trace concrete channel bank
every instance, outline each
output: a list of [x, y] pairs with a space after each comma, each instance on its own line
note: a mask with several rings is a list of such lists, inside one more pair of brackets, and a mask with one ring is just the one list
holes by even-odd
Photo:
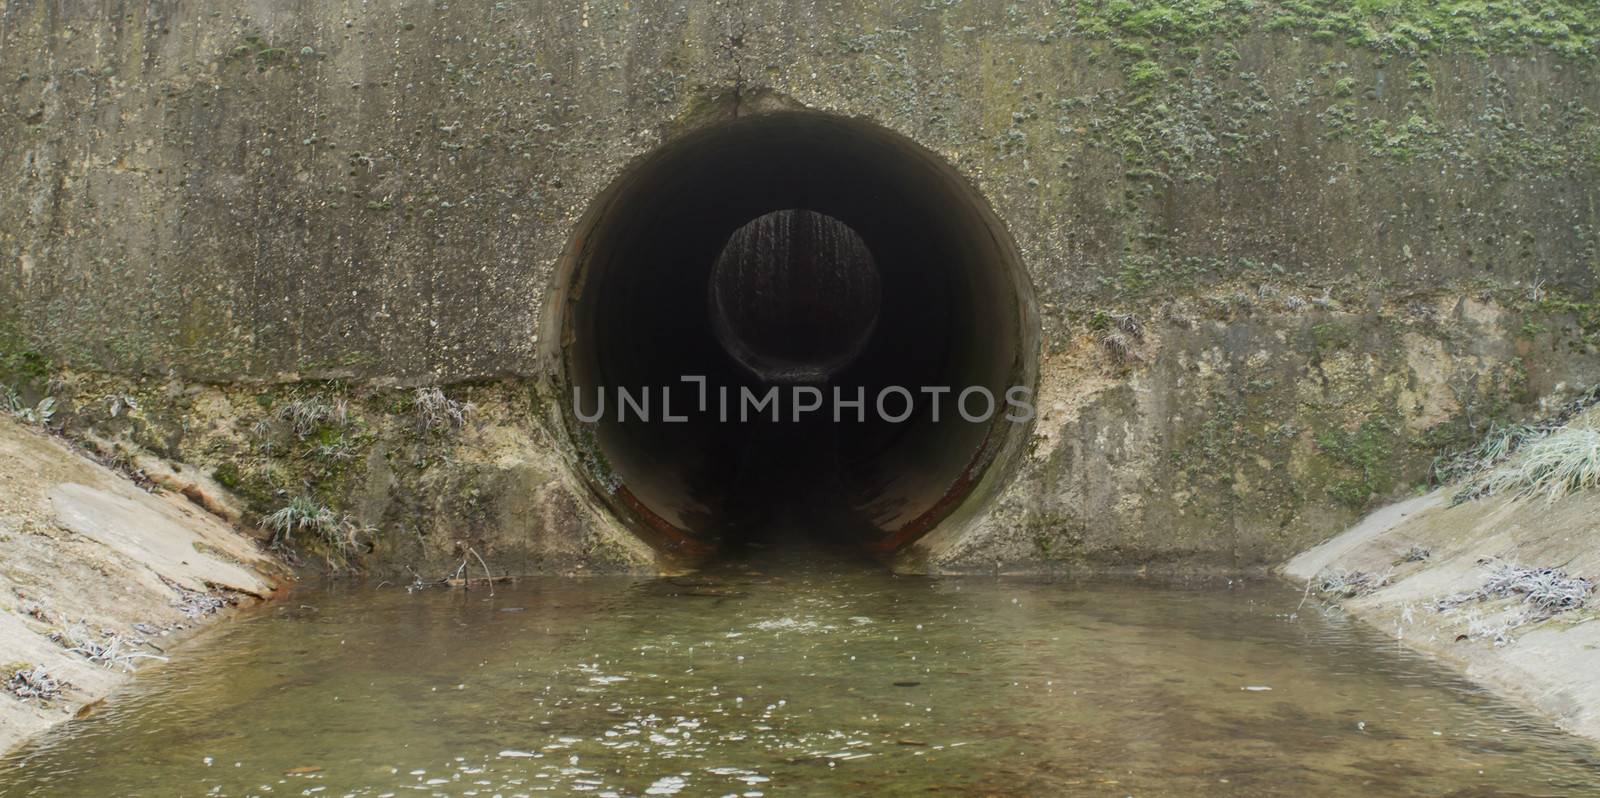
[[174, 489], [155, 494], [39, 430], [0, 417], [0, 649], [0, 752], [58, 723], [94, 712], [96, 704], [139, 669], [167, 658], [167, 649], [190, 633], [227, 615], [230, 608], [271, 598], [289, 578], [288, 570], [249, 539]]

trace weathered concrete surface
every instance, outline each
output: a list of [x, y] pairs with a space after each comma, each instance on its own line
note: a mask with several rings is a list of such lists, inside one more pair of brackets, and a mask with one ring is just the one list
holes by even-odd
[[[985, 195], [1018, 243], [1039, 299], [1045, 349], [1037, 445], [991, 508], [968, 508], [909, 557], [916, 566], [958, 571], [1168, 565], [1237, 568], [1270, 564], [1424, 479], [1430, 454], [1473, 437], [1487, 421], [1535, 412], [1534, 396], [1596, 378], [1600, 71], [1592, 6], [1551, 0], [1517, 4], [1498, 19], [1442, 2], [1371, 17], [1314, 3], [1073, 5], [728, 3], [296, 4], [160, 2], [124, 8], [12, 0], [0, 14], [0, 330], [8, 379], [30, 402], [49, 392], [62, 400], [61, 424], [222, 471], [260, 514], [305, 491], [380, 528], [374, 557], [391, 566], [446, 568], [469, 547], [536, 569], [653, 567], [571, 483], [542, 399], [539, 328], [552, 275], [588, 203], [640, 156], [756, 96], [877, 122], [941, 154]], [[400, 385], [451, 383], [495, 411], [477, 451], [517, 454], [455, 460], [460, 442], [410, 434]], [[270, 405], [317, 393], [360, 398], [354, 435], [303, 445], [249, 432]], [[1135, 315], [1139, 340], [1116, 340], [1101, 322], [1110, 313]], [[106, 414], [104, 398], [137, 395], [142, 419]]]
[[1108, 15], [973, 3], [945, 6], [767, 3], [441, 5], [393, 0], [358, 5], [163, 2], [111, 11], [38, 0], [12, 0], [0, 18], [4, 206], [0, 210], [9, 322], [30, 341], [69, 362], [206, 379], [297, 375], [445, 381], [533, 373], [542, 296], [580, 213], [631, 162], [694, 122], [711, 97], [766, 90], [819, 110], [873, 119], [943, 154], [988, 195], [1021, 246], [1042, 299], [1049, 339], [1067, 330], [1070, 315], [1128, 293], [1149, 293], [1256, 272], [1319, 284], [1352, 279], [1406, 294], [1476, 278], [1590, 289], [1596, 236], [1600, 90], [1590, 30], [1586, 58], [1527, 48], [1538, 36], [1487, 37], [1507, 54], [1408, 56], [1403, 50], [1321, 43], [1303, 30], [1267, 31], [1275, 10], [1189, 12], [1172, 25], [1130, 29]]
[[[1512, 626], [1497, 640], [1508, 621], [1528, 609], [1519, 596], [1438, 609], [1436, 601], [1476, 590], [1486, 582], [1486, 565], [1503, 562], [1529, 567], [1556, 567], [1573, 576], [1596, 580], [1600, 567], [1600, 495], [1591, 490], [1555, 500], [1498, 497], [1452, 505], [1449, 495], [1460, 486], [1452, 486], [1377, 510], [1353, 528], [1290, 559], [1280, 572], [1301, 584], [1328, 572], [1361, 572], [1388, 578], [1386, 585], [1347, 599], [1333, 599], [1353, 615], [1395, 636], [1400, 641], [1462, 670], [1468, 677], [1523, 702], [1554, 718], [1563, 728], [1600, 741], [1600, 597], [1592, 593], [1585, 607], [1533, 623]], [[1600, 412], [1592, 411], [1573, 423], [1600, 424]], [[1427, 550], [1429, 556], [1420, 562], [1407, 555], [1415, 549]]]
[[[520, 383], [502, 382], [452, 388], [452, 401], [471, 401], [465, 425], [440, 428], [425, 427], [414, 390], [331, 383], [272, 385], [242, 383], [198, 384], [169, 379], [132, 379], [97, 373], [61, 372], [54, 379], [57, 395], [110, 399], [84, 401], [55, 420], [110, 460], [186, 495], [210, 495], [213, 484], [237, 496], [248, 524], [300, 497], [347, 512], [372, 530], [359, 536], [360, 558], [372, 576], [405, 582], [441, 580], [470, 561], [473, 576], [482, 576], [481, 557], [495, 577], [531, 573], [574, 574], [653, 571], [672, 567], [602, 513], [570, 469], [538, 418], [539, 400]], [[293, 412], [343, 410], [301, 435], [294, 429]], [[189, 467], [171, 474], [168, 462], [196, 463], [205, 473]], [[306, 560], [319, 563], [314, 545]]]
[[1171, 302], [1162, 308], [1118, 366], [1102, 338], [1090, 333], [1046, 357], [1042, 367], [1033, 444], [1013, 480], [990, 506], [966, 525], [950, 525], [921, 540], [908, 556], [937, 571], [1027, 573], [1052, 570], [1173, 569], [1238, 570], [1276, 563], [1348, 525], [1361, 511], [1426, 484], [1431, 458], [1472, 426], [1465, 419], [1495, 417], [1514, 403], [1536, 409], [1542, 403], [1518, 397], [1549, 392], [1542, 405], [1552, 407], [1595, 380], [1596, 359], [1571, 353], [1540, 360], [1518, 354], [1555, 344], [1550, 338], [1518, 344], [1504, 308], [1467, 299], [1351, 308], [1308, 304], [1289, 311], [1282, 295], [1245, 294], [1213, 300]]
[[[1512, 632], [1512, 641], [1501, 646], [1488, 639], [1456, 640], [1471, 633], [1475, 611], [1437, 612], [1431, 605], [1435, 600], [1479, 588], [1486, 578], [1482, 560], [1493, 558], [1534, 566], [1557, 565], [1571, 574], [1590, 577], [1600, 574], [1600, 525], [1600, 498], [1590, 493], [1549, 505], [1539, 500], [1512, 502], [1500, 500], [1449, 507], [1443, 500], [1399, 518], [1353, 548], [1328, 558], [1316, 548], [1289, 562], [1283, 573], [1302, 584], [1327, 568], [1394, 574], [1390, 585], [1342, 604], [1355, 616], [1396, 636], [1402, 643], [1435, 656], [1464, 672], [1468, 677], [1535, 707], [1569, 730], [1600, 741], [1600, 626], [1593, 609]], [[1428, 548], [1433, 556], [1427, 563], [1400, 563], [1412, 545]], [[1489, 620], [1516, 602], [1505, 601], [1473, 609]]]
[[17, 669], [38, 667], [69, 684], [55, 700], [21, 699], [0, 688], [0, 752], [100, 699], [129, 677], [122, 664], [98, 664], [69, 649], [79, 639], [107, 645], [120, 638], [122, 652], [145, 656], [125, 661], [129, 666], [147, 664], [182, 634], [219, 617], [208, 596], [229, 604], [271, 597], [288, 572], [250, 540], [181, 496], [147, 493], [122, 476], [81, 456], [58, 440], [9, 419], [0, 419], [0, 592], [0, 679], [9, 680]]

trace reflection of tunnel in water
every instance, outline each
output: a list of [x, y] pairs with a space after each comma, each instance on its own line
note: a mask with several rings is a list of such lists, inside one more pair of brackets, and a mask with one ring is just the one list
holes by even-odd
[[[721, 541], [797, 526], [883, 551], [891, 551], [925, 533], [989, 486], [981, 480], [1016, 449], [1026, 426], [1001, 419], [972, 424], [958, 417], [954, 395], [936, 397], [921, 386], [984, 386], [1002, 401], [1008, 386], [1032, 384], [1036, 335], [1030, 292], [1013, 244], [982, 198], [941, 159], [902, 137], [867, 123], [811, 113], [781, 113], [742, 118], [711, 127], [665, 147], [625, 174], [590, 208], [558, 276], [550, 340], [560, 341], [557, 383], [565, 419], [589, 483], [614, 512], [649, 542], [665, 549], [706, 550]], [[741, 387], [760, 397], [773, 385], [782, 385], [782, 421], [739, 421]], [[911, 418], [897, 423], [877, 417], [875, 398], [887, 386], [906, 386], [914, 396]], [[651, 388], [652, 421], [618, 420], [615, 390]], [[798, 386], [823, 392], [823, 408], [792, 422], [789, 391]], [[598, 422], [584, 423], [572, 412], [575, 389], [590, 413], [601, 388], [612, 392], [613, 405]], [[660, 387], [673, 385], [671, 413], [688, 415], [687, 422], [664, 423]], [[849, 406], [834, 420], [833, 392], [848, 400], [865, 397], [864, 420]], [[719, 423], [719, 386], [729, 389], [729, 423]], [[707, 412], [699, 412], [700, 388], [684, 376], [705, 376]], [[896, 393], [887, 402], [891, 415], [900, 415], [904, 401]]]

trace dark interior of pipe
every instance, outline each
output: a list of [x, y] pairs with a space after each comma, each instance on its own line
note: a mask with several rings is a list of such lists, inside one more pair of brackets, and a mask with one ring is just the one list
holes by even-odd
[[[703, 551], [784, 528], [887, 552], [926, 532], [966, 500], [1017, 425], [1000, 417], [977, 423], [960, 419], [950, 395], [942, 396], [939, 422], [925, 386], [985, 386], [997, 397], [1032, 378], [1032, 302], [1014, 246], [980, 195], [940, 158], [903, 137], [868, 123], [797, 111], [740, 118], [688, 135], [629, 170], [590, 208], [558, 277], [559, 379], [564, 416], [587, 480], [605, 503], [646, 540], [661, 547]], [[735, 400], [725, 422], [719, 414], [718, 389], [760, 394], [772, 385], [809, 385], [825, 393], [824, 409], [793, 422], [784, 403], [782, 420], [739, 421]], [[663, 423], [658, 392], [652, 421], [618, 420], [614, 391], [672, 386], [673, 414], [688, 412], [687, 422]], [[910, 419], [896, 423], [878, 417], [873, 400], [887, 386], [909, 387], [916, 405]], [[571, 402], [612, 390], [613, 409], [593, 424], [577, 419]], [[865, 421], [848, 407], [837, 422], [830, 411], [834, 389], [846, 398], [866, 397]], [[773, 245], [772, 224], [823, 226], [793, 234], [806, 245]], [[700, 388], [683, 377], [705, 377], [709, 412], [697, 412]], [[897, 394], [887, 402], [897, 416], [904, 401]], [[768, 237], [750, 238], [764, 223]]]
[[821, 387], [859, 355], [874, 331], [881, 306], [881, 280], [869, 247], [853, 229], [837, 219], [805, 209], [783, 209], [764, 214], [736, 230], [714, 263], [707, 297], [713, 327], [724, 350], [761, 382], [777, 384], [813, 384]]

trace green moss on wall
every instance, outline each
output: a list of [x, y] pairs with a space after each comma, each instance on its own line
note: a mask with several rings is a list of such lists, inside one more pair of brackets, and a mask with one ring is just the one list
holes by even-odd
[[1396, 448], [1403, 445], [1398, 419], [1390, 417], [1373, 417], [1365, 420], [1355, 429], [1331, 428], [1316, 435], [1316, 443], [1321, 452], [1333, 460], [1338, 465], [1338, 474], [1326, 488], [1331, 496], [1352, 510], [1365, 510], [1374, 500], [1389, 497], [1397, 483], [1397, 476], [1404, 465], [1395, 458]]
[[1167, 45], [1183, 45], [1210, 38], [1238, 35], [1259, 26], [1308, 34], [1319, 42], [1339, 41], [1384, 52], [1417, 55], [1464, 51], [1479, 53], [1517, 51], [1540, 45], [1570, 56], [1593, 57], [1600, 34], [1600, 7], [1585, 0], [1276, 0], [1268, 3], [1249, 0], [1195, 0], [1189, 3], [1158, 0], [1079, 0], [1066, 6], [1082, 33], [1110, 38], [1135, 37]]

